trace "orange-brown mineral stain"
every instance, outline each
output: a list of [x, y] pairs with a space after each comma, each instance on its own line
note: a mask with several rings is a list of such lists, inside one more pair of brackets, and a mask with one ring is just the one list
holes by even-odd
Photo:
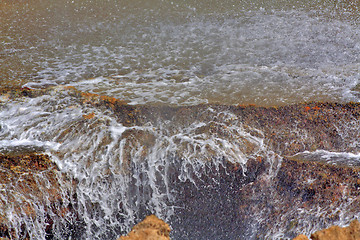
[[122, 105], [126, 105], [126, 101], [120, 100], [116, 98], [107, 96], [100, 96], [100, 100], [106, 103], [108, 103], [112, 106], [117, 105], [115, 104]]
[[91, 119], [95, 117], [95, 113], [93, 111], [92, 113], [85, 115], [86, 114], [82, 115], [84, 119], [90, 120]]
[[64, 90], [77, 91], [77, 89], [73, 86], [64, 86], [63, 88]]
[[82, 92], [81, 95], [83, 99], [83, 104], [87, 103], [91, 103], [90, 104], [94, 102], [95, 100], [99, 98], [99, 95], [97, 94], [90, 93], [86, 92]]
[[107, 102], [111, 104], [116, 104], [116, 103], [118, 100], [116, 98], [107, 96], [100, 96], [100, 100]]

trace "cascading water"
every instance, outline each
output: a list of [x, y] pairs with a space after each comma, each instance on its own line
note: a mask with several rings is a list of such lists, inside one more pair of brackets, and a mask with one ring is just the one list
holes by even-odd
[[[46, 91], [36, 97], [8, 100], [1, 110], [2, 125], [1, 130], [2, 146], [1, 151], [6, 153], [27, 152], [44, 152], [50, 155], [67, 178], [76, 180], [76, 186], [71, 186], [59, 176], [63, 197], [73, 205], [77, 214], [70, 214], [65, 220], [54, 216], [53, 225], [62, 230], [51, 236], [57, 238], [68, 236], [95, 239], [113, 239], [121, 233], [128, 231], [133, 224], [151, 212], [168, 221], [179, 228], [173, 231], [175, 239], [181, 236], [190, 229], [181, 225], [197, 227], [189, 237], [200, 239], [243, 236], [253, 238], [255, 233], [263, 230], [258, 224], [266, 220], [268, 213], [266, 209], [253, 211], [253, 219], [244, 220], [227, 212], [241, 204], [241, 198], [237, 196], [241, 188], [258, 179], [266, 182], [265, 186], [271, 192], [273, 179], [277, 174], [282, 157], [272, 150], [273, 146], [268, 144], [266, 129], [257, 128], [258, 123], [246, 120], [249, 114], [243, 116], [230, 107], [220, 106], [203, 106], [174, 108], [145, 106], [113, 105], [107, 106], [101, 96], [79, 92], [69, 87], [57, 87]], [[26, 228], [32, 238], [45, 239], [45, 225], [46, 210], [52, 205], [51, 201], [42, 201], [43, 196], [34, 196], [29, 201], [37, 206], [35, 210], [36, 218], [29, 218], [25, 222], [34, 226]], [[314, 134], [310, 129], [295, 127], [287, 141], [283, 142], [285, 153], [295, 139], [301, 139], [301, 145], [308, 149], [308, 145], [314, 144]], [[219, 229], [213, 226], [214, 233], [207, 235], [202, 232], [209, 221], [201, 218], [205, 216], [227, 223], [227, 227]], [[207, 214], [199, 213], [201, 221], [196, 224], [184, 220], [188, 217], [197, 218], [190, 212], [203, 208], [198, 201], [205, 201], [210, 207]], [[23, 219], [26, 214], [23, 210], [7, 218], [20, 235]], [[338, 131], [340, 138], [344, 138], [343, 132], [347, 132], [348, 124], [338, 125], [333, 127]], [[288, 136], [285, 126], [279, 126], [279, 131], [274, 127], [270, 128], [280, 136]], [[269, 232], [273, 235], [285, 236], [281, 224]], [[349, 162], [342, 157], [346, 164], [358, 165], [359, 160], [358, 155], [353, 154]], [[64, 227], [70, 224], [78, 225], [76, 233], [64, 231]], [[260, 202], [264, 202], [261, 190], [252, 197]], [[262, 167], [249, 167], [249, 161], [262, 162]], [[276, 193], [269, 195], [272, 203], [276, 205], [278, 197]], [[317, 213], [305, 214], [304, 217], [318, 215], [324, 211]], [[10, 193], [5, 202], [9, 202], [14, 195]], [[40, 175], [40, 181], [46, 181], [46, 176]], [[355, 139], [347, 136], [348, 141]], [[297, 214], [290, 211], [288, 215]], [[356, 146], [351, 150], [359, 150]], [[212, 212], [217, 203], [216, 211]], [[215, 215], [210, 217], [210, 211]], [[251, 224], [251, 229], [245, 226]], [[224, 220], [229, 216], [231, 220]]]
[[[5, 223], [14, 238], [49, 239], [113, 239], [129, 231], [133, 225], [151, 213], [171, 223], [173, 239], [270, 239], [291, 238], [299, 230], [307, 233], [330, 224], [343, 224], [352, 217], [359, 217], [355, 194], [342, 198], [341, 203], [322, 205], [320, 200], [310, 209], [301, 204], [314, 196], [310, 188], [303, 193], [279, 181], [292, 177], [282, 175], [282, 168], [289, 165], [287, 158], [345, 166], [359, 167], [359, 117], [356, 103], [348, 106], [326, 104], [294, 105], [305, 101], [325, 101], [343, 103], [359, 100], [360, 54], [360, 34], [357, 1], [270, 1], [246, 0], [204, 1], [200, 0], [178, 1], [149, 0], [121, 1], [114, 0], [100, 1], [35, 0], [30, 2], [0, 1], [0, 153], [9, 156], [45, 152], [56, 165], [34, 173], [1, 167], [1, 173], [16, 172], [14, 180], [1, 184], [0, 230]], [[280, 109], [245, 107], [238, 104], [255, 104], [263, 106], [289, 106]], [[38, 193], [24, 185], [30, 179], [39, 185]], [[304, 186], [312, 184], [314, 176], [304, 175]], [[54, 181], [56, 185], [52, 191], [46, 190]], [[281, 187], [290, 193], [282, 196]], [[292, 220], [290, 226], [282, 222]], [[285, 204], [292, 201], [292, 208]], [[51, 192], [57, 196], [54, 201]]]
[[[194, 122], [190, 119], [178, 119], [174, 116], [165, 120], [159, 117], [152, 120], [145, 120], [143, 124], [124, 126], [111, 111], [98, 109], [90, 105], [83, 105], [80, 100], [63, 90], [55, 89], [48, 94], [14, 103], [8, 103], [2, 110], [2, 147], [13, 152], [15, 147], [39, 148], [51, 155], [61, 170], [77, 182], [76, 191], [78, 212], [85, 224], [84, 235], [96, 239], [113, 238], [121, 232], [128, 230], [138, 218], [146, 213], [154, 213], [169, 221], [178, 206], [174, 205], [176, 196], [182, 193], [175, 190], [173, 179], [178, 179], [179, 183], [189, 181], [196, 185], [202, 175], [207, 174], [207, 170], [225, 168], [226, 161], [240, 165], [245, 175], [247, 159], [274, 155], [264, 144], [261, 131], [245, 125], [231, 112], [218, 112], [210, 107], [202, 108]], [[90, 119], [83, 118], [89, 112], [94, 113], [94, 117]], [[23, 216], [16, 216], [14, 221], [18, 221]]]

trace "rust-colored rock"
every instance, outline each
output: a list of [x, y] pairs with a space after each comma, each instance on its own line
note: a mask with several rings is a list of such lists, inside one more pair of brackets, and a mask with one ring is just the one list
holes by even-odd
[[167, 224], [162, 220], [158, 218], [154, 215], [149, 215], [151, 216], [147, 216], [144, 220], [133, 227], [131, 232], [126, 236], [122, 236], [117, 240], [168, 240], [170, 239], [169, 234], [171, 230], [168, 224]]
[[83, 115], [83, 118], [89, 120], [94, 118], [95, 117], [95, 113], [93, 111], [92, 113], [86, 114]]
[[[0, 237], [7, 237], [11, 239], [31, 239], [25, 229], [22, 233], [17, 232], [6, 214], [11, 208], [13, 217], [20, 216], [31, 219], [36, 219], [38, 213], [36, 204], [44, 204], [45, 210], [61, 216], [70, 213], [70, 207], [63, 204], [63, 192], [61, 192], [62, 184], [60, 180], [63, 176], [57, 172], [57, 167], [51, 160], [48, 155], [42, 154], [31, 153], [22, 155], [16, 154], [11, 155], [0, 154], [0, 186], [7, 186], [0, 192]], [[52, 220], [48, 219], [47, 231], [51, 232], [52, 224]], [[51, 202], [54, 208], [45, 204], [46, 201]]]
[[[110, 97], [79, 91], [72, 87], [57, 86], [49, 89], [8, 88], [0, 89], [0, 106], [5, 106], [10, 99], [35, 97], [50, 93], [65, 94], [72, 97], [71, 107], [80, 107], [84, 106], [95, 109], [86, 111], [78, 125], [96, 121], [86, 121], [95, 117], [95, 112], [100, 116], [102, 111], [112, 112], [117, 122], [125, 126], [153, 126], [155, 132], [157, 127], [167, 121], [172, 127], [164, 127], [168, 136], [179, 134], [179, 129], [186, 128], [195, 122], [207, 123], [204, 126], [197, 128], [195, 134], [202, 134], [241, 143], [239, 147], [244, 154], [250, 154], [257, 151], [257, 145], [233, 133], [228, 127], [241, 125], [247, 133], [265, 140], [264, 144], [274, 153], [271, 165], [266, 156], [255, 156], [246, 162], [247, 171], [244, 177], [242, 170], [243, 165], [235, 164], [226, 168], [227, 174], [215, 175], [224, 182], [224, 188], [217, 192], [228, 191], [229, 198], [235, 213], [234, 218], [241, 219], [240, 223], [245, 222], [243, 226], [232, 229], [246, 228], [254, 218], [253, 213], [261, 213], [266, 222], [257, 229], [260, 240], [266, 237], [260, 234], [283, 229], [287, 233], [286, 237], [292, 238], [298, 234], [298, 230], [310, 225], [316, 230], [340, 220], [338, 209], [348, 213], [347, 217], [352, 218], [360, 211], [359, 182], [360, 166], [332, 165], [317, 161], [310, 161], [288, 157], [300, 152], [320, 150], [348, 152], [358, 152], [359, 145], [352, 143], [358, 139], [358, 129], [351, 126], [357, 124], [360, 117], [360, 103], [306, 103], [277, 107], [207, 105], [172, 107], [168, 106], [128, 105], [123, 101]], [[35, 171], [46, 169], [44, 162], [23, 156], [18, 160], [12, 157], [10, 166], [4, 166], [7, 170], [0, 174], [1, 180], [17, 184], [10, 187], [20, 189], [24, 196], [37, 196], [37, 200], [49, 190], [40, 190], [33, 179]], [[136, 148], [141, 152], [140, 157], [145, 160], [156, 141], [156, 134], [135, 128], [130, 128], [121, 135], [127, 139], [123, 163], [124, 169], [130, 169], [132, 159], [131, 151]], [[155, 239], [168, 239], [169, 226], [150, 222], [144, 221], [133, 228], [129, 236], [119, 239], [148, 239], [155, 234]], [[211, 195], [200, 195], [198, 189], [188, 187], [183, 202], [186, 207], [190, 204], [189, 198], [194, 201], [198, 198], [205, 198]], [[199, 208], [197, 219], [205, 219], [212, 214], [208, 211], [213, 205], [206, 209], [201, 201], [192, 208], [188, 208], [190, 214]], [[314, 224], [305, 221], [311, 214], [311, 209], [323, 209]], [[29, 215], [35, 215], [34, 209], [28, 204], [18, 206]], [[53, 188], [52, 200], [59, 199], [57, 183], [50, 181]], [[203, 182], [207, 183], [206, 179], [211, 180], [211, 172], [201, 176]], [[209, 148], [208, 155], [202, 159], [209, 159], [217, 153]], [[69, 130], [64, 129], [58, 140], [65, 139]], [[221, 115], [225, 112], [233, 114], [231, 118]], [[17, 176], [21, 176], [25, 181], [16, 182]], [[228, 214], [228, 208], [223, 213], [219, 211], [219, 216]], [[47, 171], [49, 179], [54, 171]], [[207, 228], [208, 220], [205, 224], [199, 226]], [[270, 168], [273, 174], [266, 174]], [[218, 203], [218, 199], [214, 197], [214, 203]], [[186, 184], [178, 182], [182, 187]], [[185, 213], [181, 219], [187, 218]], [[181, 155], [181, 145], [178, 151]], [[293, 209], [302, 209], [297, 212]], [[210, 106], [212, 111], [206, 109]], [[189, 228], [194, 227], [189, 223]], [[203, 214], [199, 218], [199, 212]]]
[[293, 240], [308, 240], [307, 236], [306, 236], [302, 234], [300, 234], [300, 235], [294, 238]]
[[[346, 227], [332, 226], [327, 229], [321, 230], [316, 232], [311, 235], [311, 239], [314, 240], [359, 240], [360, 238], [360, 224], [358, 220], [353, 220], [348, 227]], [[292, 240], [308, 240], [308, 239], [305, 235], [301, 234]]]
[[277, 187], [280, 194], [284, 197], [289, 197], [289, 201], [299, 200], [297, 201], [311, 205], [315, 204], [330, 205], [343, 201], [347, 198], [356, 199], [358, 196], [358, 188], [357, 181], [360, 171], [360, 167], [340, 166], [328, 164], [321, 162], [290, 159], [284, 159], [277, 177], [278, 181]]
[[348, 227], [340, 228], [342, 227], [337, 226], [333, 226], [327, 229], [318, 231], [311, 235], [311, 239], [314, 240], [359, 240], [360, 238], [360, 224], [358, 220], [353, 220]]

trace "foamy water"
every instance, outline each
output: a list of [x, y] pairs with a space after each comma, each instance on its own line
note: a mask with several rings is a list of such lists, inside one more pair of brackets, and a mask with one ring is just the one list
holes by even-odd
[[186, 1], [171, 2], [156, 0], [152, 1], [135, 1], [119, 3], [115, 1], [95, 2], [57, 1], [52, 3], [34, 2], [30, 4], [12, 3], [3, 3], [1, 7], [3, 15], [2, 21], [4, 26], [1, 72], [4, 82], [17, 81], [33, 88], [61, 84], [77, 85], [81, 90], [95, 92], [124, 99], [133, 104], [151, 103], [156, 104], [189, 105], [204, 103], [278, 105], [307, 101], [358, 101], [358, 97], [352, 89], [358, 83], [359, 75], [360, 37], [355, 3], [349, 2], [328, 3], [320, 1], [313, 3], [281, 2], [266, 3], [254, 1], [214, 1], [207, 3], [200, 1]]

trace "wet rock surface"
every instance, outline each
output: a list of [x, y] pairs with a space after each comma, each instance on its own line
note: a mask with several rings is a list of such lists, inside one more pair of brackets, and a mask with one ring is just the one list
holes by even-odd
[[[46, 222], [42, 223], [46, 226], [46, 233], [47, 237], [51, 237], [54, 233], [53, 218], [59, 217], [63, 217], [69, 214], [71, 215], [73, 210], [68, 198], [70, 197], [60, 189], [65, 186], [61, 186], [64, 176], [58, 173], [56, 166], [50, 158], [44, 154], [30, 153], [26, 155], [12, 154], [6, 155], [0, 153], [0, 185], [2, 188], [0, 202], [0, 237], [5, 237], [11, 239], [32, 239], [36, 236], [30, 236], [26, 225], [32, 222], [36, 217], [46, 216]], [[11, 217], [13, 215], [18, 215], [23, 216], [24, 221], [21, 223], [13, 223]], [[17, 224], [21, 224], [21, 232], [16, 231]], [[39, 210], [42, 205], [46, 207], [43, 211]], [[18, 196], [22, 196], [20, 199]]]
[[344, 240], [353, 240], [360, 239], [360, 225], [358, 220], [353, 220], [348, 227], [346, 227], [342, 228], [337, 226], [333, 226], [329, 228], [324, 230], [318, 231], [311, 235], [311, 239], [316, 240], [335, 240], [339, 239]]
[[293, 239], [294, 240], [308, 240], [307, 236], [302, 234], [300, 234], [300, 235]]
[[[317, 162], [284, 159], [275, 180], [275, 189], [277, 197], [274, 199], [282, 199], [274, 205], [271, 212], [271, 219], [281, 225], [281, 213], [286, 213], [285, 215], [288, 220], [286, 228], [288, 230], [287, 234], [297, 235], [296, 230], [307, 227], [308, 222], [302, 219], [312, 219], [312, 224], [318, 226], [318, 228], [324, 228], [338, 221], [342, 221], [355, 218], [360, 210], [359, 205], [360, 201], [359, 190], [359, 185], [360, 167], [350, 167], [338, 166]], [[319, 211], [316, 217], [311, 217], [314, 211]], [[291, 213], [290, 209], [296, 210]]]
[[[346, 227], [332, 226], [326, 229], [322, 230], [320, 230], [312, 234], [310, 238], [313, 240], [355, 240], [360, 239], [360, 224], [358, 220], [353, 220], [350, 224], [350, 225]], [[300, 235], [293, 239], [296, 240], [308, 240], [308, 238], [304, 235]]]
[[[312, 225], [314, 229], [325, 228], [341, 220], [355, 218], [360, 211], [359, 180], [360, 168], [335, 166], [319, 162], [312, 162], [296, 160], [283, 159], [277, 174], [273, 179], [264, 174], [266, 167], [261, 171], [256, 167], [248, 165], [249, 175], [254, 174], [254, 178], [248, 178], [247, 183], [239, 172], [225, 172], [202, 178], [203, 182], [198, 182], [199, 186], [195, 189], [191, 183], [183, 183], [181, 191], [183, 195], [179, 196], [177, 205], [182, 208], [175, 211], [175, 220], [169, 222], [173, 229], [174, 239], [180, 239], [182, 234], [195, 239], [215, 239], [219, 236], [225, 236], [231, 239], [265, 239], [269, 237], [275, 239], [283, 237], [292, 238], [301, 233], [301, 229], [307, 229]], [[277, 236], [279, 229], [286, 231], [285, 235]], [[219, 222], [223, 223], [222, 227], [217, 226]], [[252, 172], [258, 170], [258, 174]]]

